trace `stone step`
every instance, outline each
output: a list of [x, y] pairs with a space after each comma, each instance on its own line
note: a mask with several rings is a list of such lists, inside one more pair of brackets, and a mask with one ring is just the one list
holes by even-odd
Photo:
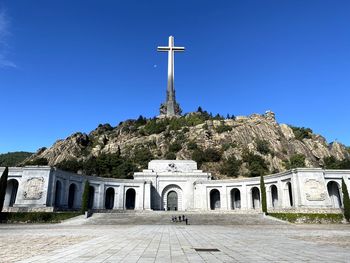
[[247, 214], [239, 213], [221, 213], [217, 212], [213, 213], [212, 212], [208, 213], [200, 212], [202, 213], [190, 212], [173, 212], [158, 211], [154, 212], [143, 212], [135, 213], [137, 212], [129, 213], [128, 212], [122, 213], [95, 213], [83, 223], [85, 224], [92, 225], [185, 225], [185, 222], [172, 222], [172, 217], [174, 216], [178, 217], [183, 215], [188, 219], [188, 223], [192, 225], [263, 225], [284, 224], [288, 223], [272, 218], [261, 213], [251, 213]]

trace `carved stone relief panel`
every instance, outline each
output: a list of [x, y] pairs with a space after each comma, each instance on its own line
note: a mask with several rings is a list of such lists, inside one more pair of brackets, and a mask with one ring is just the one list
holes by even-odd
[[322, 185], [322, 183], [315, 179], [307, 179], [304, 185], [305, 195], [306, 193], [306, 199], [309, 201], [321, 201], [325, 200], [326, 196], [326, 194]]
[[40, 200], [43, 194], [44, 178], [42, 177], [35, 177], [28, 179], [25, 183], [23, 195], [23, 196], [25, 200]]

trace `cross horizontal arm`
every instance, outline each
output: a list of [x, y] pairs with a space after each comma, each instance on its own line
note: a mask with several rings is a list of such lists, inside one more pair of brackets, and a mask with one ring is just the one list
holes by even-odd
[[185, 49], [185, 47], [173, 47], [172, 49], [175, 51], [184, 51]]
[[157, 51], [168, 51], [171, 49], [168, 47], [159, 47], [158, 46]]
[[183, 47], [167, 47], [161, 46], [157, 48], [157, 51], [164, 51], [164, 52], [172, 50], [175, 51], [183, 51], [186, 49]]

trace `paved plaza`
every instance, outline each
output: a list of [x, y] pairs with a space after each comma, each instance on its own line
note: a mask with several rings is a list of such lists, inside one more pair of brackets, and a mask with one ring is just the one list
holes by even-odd
[[[231, 226], [189, 225], [175, 223], [171, 225], [69, 225], [65, 224], [43, 225], [0, 225], [0, 262], [134, 262], [350, 262], [350, 225], [244, 225]], [[219, 251], [196, 251], [196, 249], [215, 249]]]

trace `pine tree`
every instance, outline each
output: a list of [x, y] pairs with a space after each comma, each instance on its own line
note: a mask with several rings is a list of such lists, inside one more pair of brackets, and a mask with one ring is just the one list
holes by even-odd
[[88, 209], [89, 191], [89, 188], [90, 186], [88, 181], [86, 181], [84, 187], [83, 195], [82, 196], [81, 213], [83, 213], [84, 214]]
[[260, 183], [261, 195], [262, 211], [267, 214], [267, 208], [266, 195], [266, 191], [263, 175], [261, 175], [260, 178]]
[[345, 219], [349, 222], [350, 220], [350, 202], [349, 195], [346, 183], [345, 182], [343, 177], [342, 182], [342, 187], [343, 199], [344, 211], [344, 215]]
[[2, 210], [5, 198], [7, 184], [8, 174], [8, 167], [6, 167], [0, 179], [0, 214]]

